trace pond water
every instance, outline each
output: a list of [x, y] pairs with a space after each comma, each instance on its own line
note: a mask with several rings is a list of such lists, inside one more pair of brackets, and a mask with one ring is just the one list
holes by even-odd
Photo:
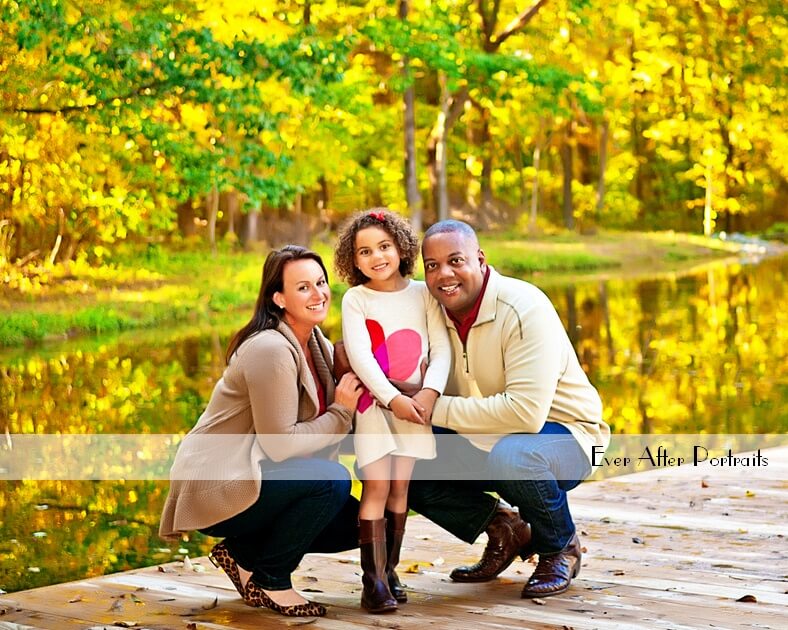
[[[784, 433], [788, 427], [788, 299], [785, 288], [788, 257], [752, 264], [718, 264], [687, 275], [631, 280], [584, 281], [545, 288], [563, 319], [585, 370], [601, 392], [607, 420], [615, 433]], [[0, 430], [16, 433], [184, 433], [201, 413], [223, 368], [226, 342], [245, 317], [236, 314], [219, 327], [139, 332], [109, 339], [81, 340], [0, 354]], [[155, 536], [168, 484], [160, 481], [0, 481], [0, 589], [10, 592], [207, 553], [214, 541], [198, 534], [171, 545]], [[325, 330], [333, 340], [339, 335], [338, 303], [336, 299]]]

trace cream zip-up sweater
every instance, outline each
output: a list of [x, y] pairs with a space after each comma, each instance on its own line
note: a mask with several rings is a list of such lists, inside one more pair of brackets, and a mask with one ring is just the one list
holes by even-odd
[[436, 401], [431, 422], [436, 426], [446, 427], [466, 436], [476, 447], [489, 451], [504, 435], [516, 433], [538, 433], [547, 420], [565, 425], [579, 443], [590, 460], [592, 446], [608, 447], [611, 430], [603, 420], [601, 399], [582, 369], [563, 325], [553, 305], [542, 291], [527, 282], [503, 276], [490, 267], [490, 275], [478, 316], [463, 347], [453, 321], [443, 312], [453, 348], [453, 362], [445, 394]]
[[296, 457], [308, 457], [318, 453], [336, 459], [337, 444], [351, 430], [353, 411], [334, 402], [333, 347], [316, 327], [308, 345], [328, 403], [326, 411], [320, 416], [317, 389], [301, 347], [289, 327], [283, 323], [278, 328], [262, 331], [245, 340], [233, 355], [222, 377], [217, 383], [206, 409], [179, 446], [170, 474], [170, 487], [161, 518], [159, 534], [165, 537], [217, 524], [245, 510], [258, 499], [261, 485], [261, 460], [281, 461]]

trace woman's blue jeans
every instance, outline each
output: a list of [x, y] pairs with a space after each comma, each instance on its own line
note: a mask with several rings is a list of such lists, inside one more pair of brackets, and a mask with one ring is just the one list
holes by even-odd
[[292, 458], [279, 463], [264, 461], [262, 465], [262, 482], [260, 496], [254, 504], [242, 512], [222, 522], [202, 530], [206, 535], [225, 537], [225, 544], [238, 565], [252, 573], [252, 578], [260, 586], [268, 590], [284, 590], [292, 587], [291, 575], [305, 554], [310, 552], [329, 553], [351, 549], [358, 546], [358, 501], [350, 495], [351, 484], [349, 472], [338, 462], [320, 459]]
[[[409, 489], [409, 507], [428, 518], [462, 540], [471, 543], [486, 529], [496, 512], [497, 499], [486, 492], [493, 492], [519, 509], [522, 518], [531, 524], [533, 549], [538, 553], [547, 554], [562, 551], [576, 532], [567, 501], [567, 493], [591, 473], [590, 463], [576, 440], [563, 425], [547, 422], [539, 434], [513, 434], [503, 437], [489, 453], [475, 447], [466, 440], [453, 437], [442, 443], [441, 434], [457, 435], [452, 431], [435, 427], [438, 446], [437, 459], [418, 462]], [[442, 453], [442, 444], [448, 448]]]

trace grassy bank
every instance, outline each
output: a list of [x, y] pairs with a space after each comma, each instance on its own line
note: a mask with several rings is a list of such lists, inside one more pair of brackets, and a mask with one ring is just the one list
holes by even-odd
[[[88, 334], [102, 334], [142, 328], [161, 327], [183, 322], [209, 322], [234, 309], [248, 309], [256, 298], [264, 252], [221, 251], [214, 256], [205, 251], [175, 251], [162, 246], [144, 248], [117, 251], [105, 266], [92, 267], [80, 262], [44, 268], [27, 268], [24, 273], [14, 269], [0, 270], [0, 307], [6, 315], [0, 320], [0, 346], [11, 346]], [[736, 254], [742, 246], [691, 235], [668, 233], [605, 233], [592, 236], [562, 235], [533, 239], [511, 235], [483, 236], [481, 240], [489, 261], [501, 271], [540, 283], [555, 277], [602, 274], [621, 275], [654, 273], [719, 256]], [[314, 246], [324, 257], [330, 271], [332, 267], [331, 244], [319, 243]], [[333, 285], [337, 297], [345, 290], [336, 280]]]

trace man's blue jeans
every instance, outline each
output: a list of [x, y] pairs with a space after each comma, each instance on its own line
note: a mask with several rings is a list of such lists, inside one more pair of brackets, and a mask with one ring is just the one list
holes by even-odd
[[252, 506], [231, 518], [200, 531], [208, 535], [223, 537], [231, 555], [241, 567], [252, 572], [254, 581], [266, 590], [282, 590], [291, 588], [291, 574], [307, 552], [330, 553], [351, 549], [358, 546], [358, 501], [350, 495], [351, 484], [349, 472], [338, 462], [320, 459], [294, 458], [277, 463], [266, 461], [262, 464], [263, 479], [259, 498]]
[[[539, 434], [511, 434], [501, 439], [489, 453], [475, 447], [465, 439], [451, 438], [451, 446], [442, 453], [440, 434], [456, 434], [452, 431], [435, 427], [438, 446], [437, 459], [417, 463], [409, 490], [409, 506], [464, 541], [471, 543], [485, 530], [495, 515], [497, 499], [486, 493], [491, 491], [519, 509], [521, 517], [532, 525], [532, 547], [536, 553], [547, 554], [561, 552], [576, 532], [567, 501], [567, 493], [591, 473], [590, 463], [574, 437], [563, 425], [547, 422]], [[452, 477], [466, 481], [451, 481]]]

